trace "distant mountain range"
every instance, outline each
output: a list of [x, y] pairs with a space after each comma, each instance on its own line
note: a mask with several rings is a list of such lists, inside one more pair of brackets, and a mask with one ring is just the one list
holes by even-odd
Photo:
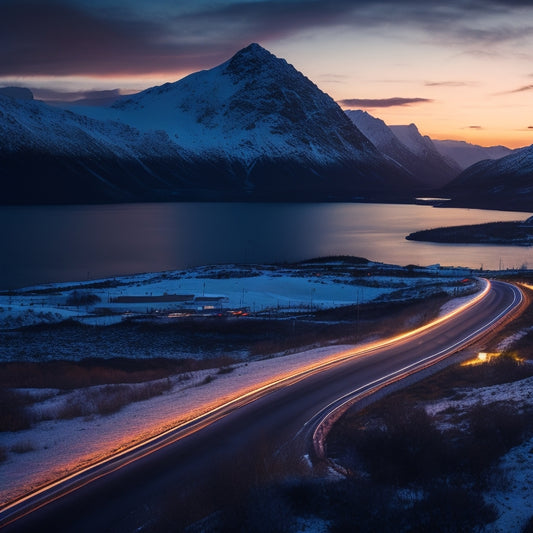
[[432, 140], [434, 146], [442, 155], [456, 162], [459, 166], [461, 171], [480, 161], [487, 159], [496, 160], [511, 154], [514, 151], [502, 145], [497, 146], [485, 147], [472, 144], [464, 141], [450, 140]]
[[366, 112], [358, 110], [350, 110], [345, 112], [358, 128], [374, 145], [381, 153], [398, 164], [428, 188], [435, 189], [439, 188], [458, 176], [461, 170], [458, 164], [452, 159], [445, 157], [438, 151], [429, 137], [422, 136], [414, 124], [407, 126], [387, 126], [383, 121], [372, 116]]
[[[0, 178], [3, 190], [0, 202], [4, 204], [203, 200], [218, 201], [411, 201], [414, 196], [446, 186], [446, 191], [462, 191], [462, 170], [467, 162], [507, 154], [504, 147], [485, 148], [451, 141], [434, 141], [421, 135], [415, 125], [390, 126], [360, 110], [344, 112], [332, 99], [293, 67], [256, 44], [252, 44], [218, 67], [195, 73], [181, 80], [118, 99], [111, 106], [75, 107], [63, 109], [34, 100], [30, 90], [11, 87], [0, 90]], [[514, 173], [520, 162], [505, 167]]]
[[486, 208], [517, 210], [531, 212], [533, 208], [533, 145], [528, 147], [516, 150], [501, 159], [481, 161], [469, 167], [443, 189], [444, 193], [452, 198], [451, 205]]
[[381, 199], [406, 199], [420, 184], [401, 168], [384, 157], [359, 131], [335, 102], [283, 59], [278, 59], [257, 44], [252, 44], [218, 67], [193, 74], [175, 83], [168, 83], [119, 100], [110, 107], [76, 108], [76, 112], [63, 110], [35, 101], [0, 96], [0, 164], [4, 203], [48, 203], [177, 200], [267, 200], [286, 201]]

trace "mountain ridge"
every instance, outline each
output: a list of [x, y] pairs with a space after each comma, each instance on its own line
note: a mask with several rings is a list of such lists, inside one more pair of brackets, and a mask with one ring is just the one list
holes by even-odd
[[376, 147], [380, 152], [395, 161], [404, 168], [428, 189], [437, 189], [454, 179], [460, 172], [458, 165], [439, 154], [429, 137], [421, 135], [414, 124], [407, 126], [387, 126], [383, 120], [374, 117], [366, 112], [358, 110], [346, 110], [346, 114], [362, 132]]
[[444, 192], [452, 196], [451, 205], [500, 209], [505, 209], [531, 212], [533, 203], [533, 144], [531, 146], [516, 150], [502, 158], [494, 160], [483, 160], [469, 167], [444, 188]]
[[418, 184], [407, 172], [384, 158], [351, 122], [333, 100], [293, 67], [256, 44], [251, 44], [219, 66], [192, 74], [181, 80], [145, 90], [138, 94], [121, 98], [110, 107], [63, 110], [38, 102], [16, 102], [0, 99], [0, 112], [5, 119], [0, 134], [0, 175], [5, 186], [4, 203], [67, 203], [74, 202], [212, 200], [320, 201], [366, 199], [405, 199]]

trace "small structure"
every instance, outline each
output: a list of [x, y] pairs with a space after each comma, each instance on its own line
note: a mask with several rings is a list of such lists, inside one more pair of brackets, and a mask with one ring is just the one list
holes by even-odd
[[115, 298], [111, 298], [111, 303], [129, 303], [127, 304], [138, 303], [142, 304], [151, 303], [192, 303], [195, 299], [194, 295], [190, 294], [176, 295], [178, 294], [165, 294], [163, 295], [132, 295], [118, 296]]
[[225, 296], [197, 296], [194, 300], [197, 310], [209, 310], [222, 309], [224, 303], [229, 303], [229, 298]]

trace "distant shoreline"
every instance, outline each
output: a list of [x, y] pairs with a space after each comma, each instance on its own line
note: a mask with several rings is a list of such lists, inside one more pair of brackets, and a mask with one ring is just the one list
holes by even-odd
[[482, 224], [445, 227], [431, 229], [414, 232], [406, 236], [406, 240], [429, 242], [455, 244], [477, 244], [498, 245], [521, 246], [533, 246], [533, 225], [524, 223], [523, 221], [517, 221], [515, 222], [494, 222]]

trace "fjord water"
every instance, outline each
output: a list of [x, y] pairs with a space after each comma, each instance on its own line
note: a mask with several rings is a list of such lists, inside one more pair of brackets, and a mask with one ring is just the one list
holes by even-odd
[[343, 203], [296, 204], [214, 203], [162, 203], [83, 206], [0, 207], [0, 244], [2, 252], [0, 262], [0, 290], [51, 282], [76, 281], [135, 273], [180, 269], [206, 264], [239, 263], [288, 262], [328, 255], [354, 255], [377, 261], [401, 265], [414, 264], [424, 266], [435, 264], [461, 266], [476, 269], [518, 268], [533, 263], [532, 249], [524, 247], [434, 244], [408, 241], [404, 237], [413, 231], [443, 226], [527, 219], [529, 213], [443, 208], [420, 205], [406, 205]]

